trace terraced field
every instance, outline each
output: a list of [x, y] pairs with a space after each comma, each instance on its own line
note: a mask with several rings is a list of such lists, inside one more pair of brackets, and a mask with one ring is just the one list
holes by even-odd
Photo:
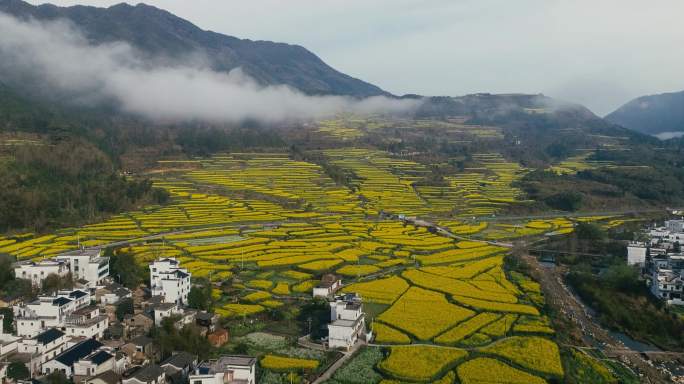
[[[463, 383], [500, 382], [519, 383], [561, 379], [564, 374], [548, 318], [543, 313], [544, 300], [538, 285], [525, 276], [504, 270], [505, 248], [479, 241], [568, 233], [573, 230], [573, 220], [561, 218], [513, 223], [482, 223], [469, 217], [495, 214], [500, 208], [519, 202], [522, 194], [511, 185], [525, 170], [495, 154], [480, 154], [473, 157], [480, 166], [446, 178], [447, 184], [440, 188], [417, 185], [430, 171], [425, 165], [373, 150], [348, 148], [322, 151], [331, 163], [354, 174], [354, 186], [337, 185], [318, 164], [291, 160], [285, 153], [231, 154], [198, 160], [196, 168], [166, 173], [154, 182], [171, 193], [171, 204], [115, 216], [101, 223], [66, 229], [47, 235], [20, 234], [0, 238], [0, 251], [25, 259], [39, 259], [82, 246], [94, 246], [122, 241], [115, 252], [131, 252], [142, 266], [160, 256], [174, 256], [197, 277], [205, 277], [213, 281], [230, 281], [239, 294], [227, 295], [216, 289], [217, 313], [227, 318], [242, 319], [310, 297], [312, 288], [323, 273], [334, 272], [344, 277], [344, 292], [356, 292], [377, 309], [377, 315], [368, 320], [384, 353], [371, 369], [388, 381], [451, 382], [457, 377]], [[472, 241], [454, 240], [387, 216], [379, 216], [380, 212], [432, 218], [456, 234], [472, 237]], [[267, 355], [261, 363], [275, 370], [315, 369], [319, 361]], [[617, 226], [617, 218], [582, 218]], [[173, 169], [173, 161], [162, 164]]]

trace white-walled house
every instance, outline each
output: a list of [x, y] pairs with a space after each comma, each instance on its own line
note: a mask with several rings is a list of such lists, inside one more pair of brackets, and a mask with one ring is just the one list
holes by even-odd
[[97, 289], [95, 293], [97, 301], [98, 301], [103, 305], [115, 305], [120, 301], [125, 298], [132, 298], [132, 294], [131, 290], [117, 283], [112, 283], [104, 285], [103, 287]]
[[642, 259], [646, 269], [646, 275], [650, 285], [650, 289], [653, 295], [671, 305], [684, 305], [684, 254], [682, 250], [684, 246], [684, 220], [667, 220], [664, 227], [656, 227], [648, 229], [645, 233], [649, 240], [643, 243], [630, 242], [627, 247], [627, 261], [629, 265], [642, 264]]
[[101, 343], [93, 339], [86, 339], [72, 346], [51, 360], [48, 361], [42, 365], [42, 373], [46, 375], [55, 372], [62, 372], [67, 378], [71, 378], [74, 374], [74, 365], [80, 360], [89, 356], [99, 350], [104, 346]]
[[325, 274], [321, 279], [320, 283], [317, 286], [313, 288], [313, 297], [327, 298], [331, 296], [338, 290], [342, 287], [342, 281], [336, 276], [332, 274]]
[[92, 377], [100, 374], [106, 371], [114, 370], [116, 361], [115, 356], [104, 350], [99, 350], [81, 359], [73, 364], [73, 373], [75, 376], [88, 377]]
[[136, 371], [129, 377], [124, 377], [121, 384], [165, 384], [165, 373], [163, 369], [157, 365], [148, 365], [143, 367], [142, 367]]
[[40, 372], [42, 364], [54, 358], [66, 349], [67, 337], [65, 333], [55, 328], [51, 328], [42, 332], [33, 338], [23, 339], [19, 342], [17, 351], [18, 353], [29, 354], [36, 356], [33, 361], [34, 365], [33, 369]]
[[101, 257], [101, 252], [98, 248], [93, 250], [79, 250], [62, 254], [55, 258], [67, 262], [74, 280], [82, 280], [86, 281], [88, 287], [93, 288], [103, 283], [104, 279], [109, 276], [109, 257]]
[[674, 220], [669, 220], [665, 221], [665, 226], [667, 230], [673, 233], [684, 233], [684, 220], [678, 219]]
[[63, 277], [67, 276], [70, 271], [68, 263], [67, 261], [56, 259], [46, 259], [38, 261], [22, 261], [14, 263], [13, 265], [15, 277], [21, 279], [30, 280], [34, 287], [40, 287], [43, 280], [50, 275], [57, 275]]
[[630, 242], [627, 248], [627, 265], [637, 265], [644, 266], [646, 262], [646, 258], [648, 253], [648, 249], [645, 243], [639, 242]]
[[191, 274], [185, 269], [180, 267], [180, 262], [174, 258], [164, 258], [155, 261], [149, 266], [150, 272], [150, 288], [153, 296], [162, 296], [165, 303], [174, 303], [181, 306], [187, 305], [188, 297], [191, 287]]
[[216, 360], [211, 360], [200, 363], [193, 373], [189, 374], [189, 384], [256, 384], [256, 358], [248, 356], [239, 356], [229, 355], [223, 356]]
[[23, 337], [33, 337], [39, 334], [41, 331], [51, 327], [63, 327], [65, 323], [66, 318], [75, 311], [90, 304], [90, 293], [80, 290], [74, 290], [72, 291], [59, 291], [55, 296], [40, 296], [33, 302], [14, 307], [15, 323], [17, 335]]
[[666, 268], [659, 268], [657, 265], [653, 270], [652, 275], [651, 292], [659, 298], [672, 305], [684, 305], [684, 270], [674, 270]]
[[163, 319], [174, 316], [183, 316], [183, 310], [175, 304], [171, 303], [164, 303], [153, 306], [153, 317], [155, 326], [161, 326]]
[[363, 335], [365, 335], [365, 315], [362, 308], [362, 298], [356, 294], [351, 293], [336, 297], [334, 300], [330, 302], [331, 322], [328, 326], [328, 344], [329, 348], [337, 348], [350, 349], [358, 340]]
[[105, 315], [101, 315], [98, 307], [94, 306], [88, 306], [79, 309], [71, 313], [65, 320], [65, 331], [68, 336], [77, 337], [83, 337], [101, 339], [104, 335], [105, 331], [109, 325], [109, 318]]

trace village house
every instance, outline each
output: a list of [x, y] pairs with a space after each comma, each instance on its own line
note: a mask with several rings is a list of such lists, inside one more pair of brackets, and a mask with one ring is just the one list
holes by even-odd
[[102, 284], [109, 275], [109, 257], [101, 257], [101, 250], [95, 249], [93, 250], [77, 250], [72, 252], [68, 252], [60, 255], [55, 258], [56, 260], [65, 261], [68, 265], [74, 280], [84, 280], [89, 288], [94, 288]]
[[50, 328], [42, 332], [35, 337], [22, 339], [18, 344], [17, 349], [18, 353], [28, 354], [32, 356], [33, 371], [40, 371], [43, 364], [59, 355], [67, 349], [67, 342], [68, 338], [64, 332], [54, 328]]
[[154, 320], [147, 314], [143, 312], [139, 312], [135, 314], [128, 314], [124, 316], [125, 333], [126, 337], [130, 338], [134, 338], [140, 336], [146, 335], [150, 330], [154, 324]]
[[133, 339], [129, 342], [121, 346], [120, 350], [127, 356], [131, 364], [136, 365], [141, 365], [153, 359], [157, 356], [158, 352], [153, 342], [153, 340], [146, 336], [140, 336]]
[[119, 384], [121, 380], [121, 376], [115, 372], [110, 370], [111, 371], [107, 371], [85, 380], [84, 383], [87, 384]]
[[99, 307], [93, 306], [87, 306], [74, 311], [65, 319], [65, 330], [68, 336], [79, 337], [85, 337], [99, 339], [103, 338], [105, 331], [109, 325], [109, 318], [105, 315], [101, 315]]
[[201, 311], [196, 314], [195, 319], [196, 323], [199, 327], [203, 329], [205, 334], [213, 332], [216, 330], [219, 320], [219, 316], [216, 314], [204, 311]]
[[116, 367], [116, 360], [114, 355], [104, 350], [99, 350], [75, 362], [73, 367], [74, 383], [78, 383], [90, 377], [93, 377], [108, 371], [113, 371]]
[[21, 292], [8, 292], [1, 296], [0, 297], [0, 308], [7, 308], [12, 307], [16, 305], [21, 305], [23, 301], [23, 296]]
[[627, 264], [632, 265], [638, 265], [644, 267], [645, 275], [649, 282], [652, 294], [670, 305], [684, 305], [684, 253], [682, 253], [682, 245], [684, 245], [684, 220], [667, 220], [664, 226], [651, 228], [646, 231], [649, 240], [645, 242], [630, 242], [627, 247]]
[[189, 374], [194, 370], [198, 362], [197, 357], [187, 352], [182, 351], [174, 354], [160, 364], [161, 368], [166, 372], [167, 377], [175, 378], [174, 382], [179, 383], [186, 382]]
[[192, 384], [256, 384], [256, 358], [248, 356], [230, 356], [223, 356], [216, 360], [211, 360], [200, 363], [193, 373], [189, 375], [189, 382]]
[[684, 294], [683, 290], [684, 284], [684, 256], [674, 255], [670, 255], [665, 264], [656, 262], [653, 266], [651, 286], [651, 291], [654, 295], [663, 300], [667, 303], [673, 305], [684, 305]]
[[163, 319], [172, 317], [173, 316], [180, 316], [183, 314], [183, 310], [174, 303], [162, 303], [153, 307], [153, 317], [155, 326], [161, 326]]
[[185, 269], [180, 267], [180, 262], [174, 258], [164, 258], [155, 261], [149, 265], [150, 273], [150, 287], [152, 296], [159, 296], [163, 297], [165, 303], [172, 303], [181, 306], [187, 305], [189, 292], [191, 288], [191, 274]]
[[43, 374], [47, 375], [53, 372], [62, 372], [67, 378], [71, 378], [74, 374], [74, 365], [80, 360], [89, 356], [104, 346], [99, 342], [93, 339], [85, 339], [66, 350], [42, 365], [42, 370]]
[[112, 282], [101, 287], [96, 290], [95, 295], [96, 300], [102, 305], [114, 305], [119, 303], [122, 299], [127, 298], [132, 298], [132, 292], [127, 288], [117, 283]]
[[13, 267], [16, 278], [21, 279], [29, 280], [34, 287], [41, 287], [42, 281], [50, 275], [56, 275], [62, 277], [66, 277], [70, 272], [69, 266], [67, 261], [56, 259], [45, 259], [38, 261], [22, 261], [14, 263]]
[[331, 322], [328, 326], [328, 344], [329, 348], [340, 348], [348, 350], [362, 337], [369, 339], [370, 337], [366, 336], [365, 323], [365, 315], [362, 308], [362, 300], [360, 296], [354, 293], [351, 293], [336, 297], [329, 303], [330, 307], [330, 314]]
[[630, 242], [627, 248], [627, 265], [638, 265], [642, 267], [645, 265], [648, 252], [648, 249], [645, 243], [641, 242]]
[[342, 281], [336, 275], [332, 274], [326, 274], [322, 276], [320, 283], [317, 286], [313, 288], [313, 297], [329, 298], [338, 290], [342, 287]]
[[125, 374], [122, 379], [122, 384], [166, 384], [165, 372], [161, 367], [157, 365], [151, 364], [139, 368], [131, 373], [127, 375]]
[[72, 291], [59, 291], [56, 295], [50, 296], [40, 296], [34, 301], [30, 303], [14, 307], [15, 323], [17, 335], [21, 337], [34, 337], [43, 330], [52, 327], [62, 328], [65, 324], [66, 318], [75, 311], [90, 304], [90, 293], [80, 290], [74, 290]]

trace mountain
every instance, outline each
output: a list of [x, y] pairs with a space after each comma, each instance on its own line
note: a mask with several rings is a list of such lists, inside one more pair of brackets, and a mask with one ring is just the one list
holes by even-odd
[[342, 73], [332, 68], [311, 52], [301, 46], [267, 41], [252, 41], [203, 30], [193, 24], [166, 11], [143, 4], [132, 6], [124, 3], [105, 8], [83, 6], [61, 7], [50, 4], [35, 6], [20, 0], [0, 0], [0, 11], [22, 19], [48, 20], [65, 19], [76, 25], [93, 44], [117, 41], [127, 42], [144, 53], [154, 57], [185, 58], [192, 54], [200, 54], [210, 59], [212, 68], [219, 71], [229, 71], [238, 67], [264, 85], [289, 85], [308, 94], [327, 94], [363, 97], [389, 94], [378, 87]]
[[672, 133], [679, 132], [684, 132], [684, 91], [679, 92], [658, 94], [640, 97], [625, 104], [604, 118], [607, 120], [623, 126], [646, 134], [659, 135], [663, 137], [672, 136]]

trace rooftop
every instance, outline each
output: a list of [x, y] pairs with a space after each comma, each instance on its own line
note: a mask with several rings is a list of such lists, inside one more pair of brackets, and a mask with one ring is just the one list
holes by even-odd
[[198, 367], [199, 374], [209, 374], [228, 371], [232, 367], [236, 366], [241, 367], [250, 367], [256, 364], [256, 359], [255, 357], [240, 355], [228, 355], [220, 357], [218, 360], [211, 360], [202, 362]]
[[100, 249], [78, 249], [80, 250], [76, 250], [63, 253], [57, 256], [58, 258], [61, 257], [88, 256], [91, 257], [99, 257], [100, 253], [101, 253]]
[[69, 299], [64, 297], [60, 297], [53, 299], [52, 304], [56, 305], [61, 306], [65, 305], [71, 302], [72, 300]]
[[114, 357], [114, 356], [105, 351], [98, 351], [88, 357], [86, 360], [93, 362], [95, 364], [99, 365], [109, 360]]
[[318, 287], [325, 288], [329, 288], [339, 281], [339, 279], [336, 275], [332, 274], [325, 274], [321, 279], [320, 284], [319, 282]]
[[175, 354], [170, 357], [160, 364], [161, 366], [170, 365], [177, 368], [183, 368], [192, 365], [196, 361], [196, 357], [188, 352], [183, 351]]
[[138, 346], [145, 346], [152, 343], [154, 341], [150, 338], [145, 336], [140, 336], [131, 340], [131, 343]]
[[71, 366], [77, 361], [89, 355], [104, 345], [93, 339], [86, 339], [63, 352], [54, 359], [67, 366]]
[[120, 381], [120, 376], [113, 371], [109, 370], [102, 373], [88, 380], [87, 382], [90, 383], [96, 380], [100, 380], [107, 384], [116, 384]]
[[55, 328], [51, 328], [35, 336], [35, 338], [39, 343], [44, 345], [49, 343], [65, 335], [64, 334], [64, 333], [59, 330]]
[[338, 319], [340, 320], [336, 320], [331, 323], [332, 326], [347, 327], [353, 327], [356, 323], [359, 320], [350, 320]]
[[148, 365], [141, 368], [134, 372], [134, 374], [130, 376], [140, 381], [147, 382], [156, 381], [160, 376], [164, 374], [164, 370], [157, 365], [151, 364], [153, 365]]
[[87, 295], [87, 293], [80, 290], [73, 290], [69, 295], [69, 297], [74, 299], [78, 299]]
[[77, 316], [79, 316], [89, 314], [96, 310], [100, 311], [98, 307], [93, 305], [90, 305], [76, 310], [72, 312], [72, 315]]
[[210, 321], [216, 316], [214, 313], [202, 311], [196, 314], [196, 318], [197, 320]]
[[154, 310], [166, 311], [170, 310], [176, 307], [176, 304], [172, 303], [163, 303], [154, 305]]

